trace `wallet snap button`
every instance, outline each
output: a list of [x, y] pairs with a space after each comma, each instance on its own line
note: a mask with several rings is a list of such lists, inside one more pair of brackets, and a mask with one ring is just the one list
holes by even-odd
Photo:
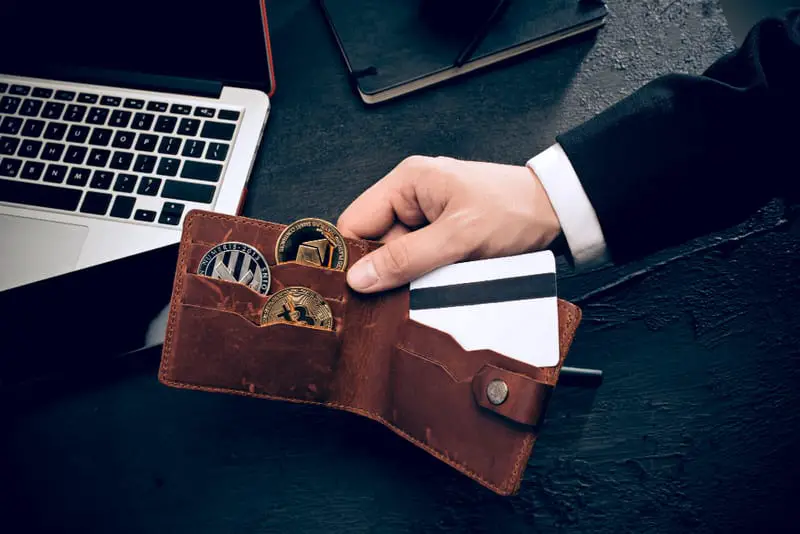
[[508, 384], [503, 380], [499, 379], [495, 379], [490, 381], [486, 388], [486, 394], [489, 402], [495, 405], [500, 405], [507, 399], [509, 391]]

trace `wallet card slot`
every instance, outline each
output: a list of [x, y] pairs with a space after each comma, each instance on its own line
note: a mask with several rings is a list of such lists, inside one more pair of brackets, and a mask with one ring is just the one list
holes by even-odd
[[426, 447], [486, 485], [504, 493], [510, 492], [529, 452], [533, 441], [533, 430], [482, 408], [474, 401], [472, 379], [458, 376], [442, 363], [395, 345], [391, 354], [389, 401], [385, 416], [387, 420]]
[[165, 380], [202, 388], [244, 393], [281, 399], [323, 402], [328, 399], [331, 380], [339, 359], [340, 340], [336, 333], [332, 331], [280, 323], [261, 326], [255, 325], [242, 316], [226, 310], [206, 308], [183, 304], [179, 306], [177, 321], [180, 329], [166, 333], [174, 354], [181, 354], [180, 358], [163, 362], [162, 373]]
[[347, 291], [346, 272], [304, 265], [298, 263], [291, 262], [270, 266], [272, 285], [270, 294], [289, 286], [300, 286], [309, 288], [323, 296], [327, 300], [342, 301]]
[[[260, 320], [263, 307], [269, 299], [269, 295], [262, 295], [254, 291], [245, 285], [196, 274], [184, 273], [184, 288], [181, 303], [202, 308], [220, 310], [234, 313], [246, 319], [256, 325], [260, 325]], [[345, 305], [341, 301], [326, 299], [333, 315], [335, 329], [339, 329], [343, 319]]]

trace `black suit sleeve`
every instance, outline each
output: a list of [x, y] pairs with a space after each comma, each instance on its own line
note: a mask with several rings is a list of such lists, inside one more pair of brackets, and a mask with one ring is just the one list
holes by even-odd
[[797, 164], [800, 145], [800, 10], [791, 10], [782, 17], [764, 19], [753, 27], [741, 47], [720, 59], [700, 76], [674, 74], [659, 78], [587, 122], [557, 137], [569, 158], [597, 214], [613, 262], [623, 262], [739, 222], [776, 197], [796, 202], [800, 188], [800, 168]]

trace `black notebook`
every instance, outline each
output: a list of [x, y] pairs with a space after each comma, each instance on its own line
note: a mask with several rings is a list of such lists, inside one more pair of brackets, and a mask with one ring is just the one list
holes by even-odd
[[319, 0], [351, 76], [363, 101], [368, 104], [382, 102], [493, 64], [544, 46], [601, 27], [608, 11], [603, 0], [516, 0], [494, 1], [460, 0], [463, 10], [458, 8], [459, 2], [452, 0]]

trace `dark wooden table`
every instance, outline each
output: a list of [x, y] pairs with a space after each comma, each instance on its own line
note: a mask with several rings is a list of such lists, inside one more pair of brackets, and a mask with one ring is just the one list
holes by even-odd
[[[746, 531], [787, 529], [796, 519], [798, 424], [799, 226], [786, 220], [779, 206], [770, 206], [743, 225], [634, 264], [575, 274], [561, 263], [559, 294], [583, 306], [585, 318], [568, 360], [571, 365], [603, 368], [606, 380], [598, 390], [559, 386], [518, 496], [501, 499], [373, 423], [344, 413], [236, 397], [173, 390], [156, 383], [157, 355], [113, 366], [43, 402], [7, 407], [0, 443], [1, 508], [5, 532], [105, 532], [458, 532], [470, 529], [498, 532]], [[304, 215], [335, 219], [349, 202], [407, 155], [417, 153], [521, 164], [551, 143], [555, 134], [585, 119], [660, 74], [675, 71], [698, 73], [734, 45], [716, 1], [708, 0], [611, 1], [607, 26], [594, 38], [575, 41], [378, 108], [365, 108], [350, 90], [342, 63], [314, 1], [268, 3], [278, 87], [244, 214], [285, 223]]]

